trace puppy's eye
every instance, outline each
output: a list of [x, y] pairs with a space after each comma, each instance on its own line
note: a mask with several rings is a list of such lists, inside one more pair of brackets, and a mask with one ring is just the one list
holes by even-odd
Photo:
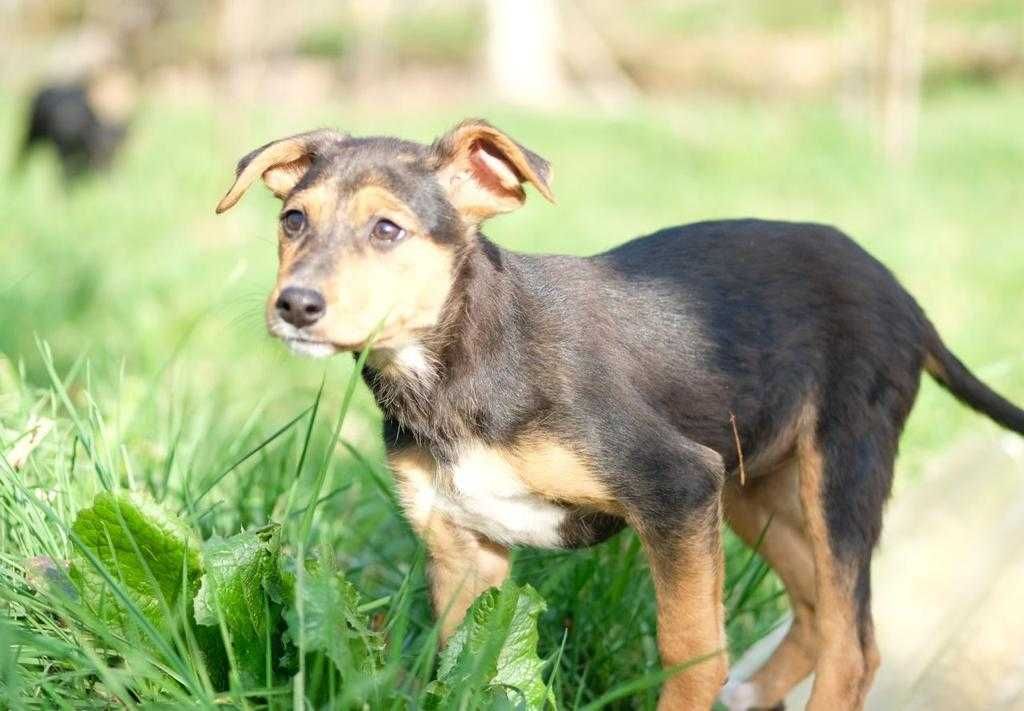
[[286, 233], [294, 235], [302, 230], [306, 223], [305, 215], [299, 210], [292, 209], [285, 212], [281, 217], [281, 223]]
[[383, 244], [392, 244], [397, 242], [403, 238], [406, 234], [405, 230], [391, 220], [380, 218], [374, 225], [370, 234], [371, 239]]

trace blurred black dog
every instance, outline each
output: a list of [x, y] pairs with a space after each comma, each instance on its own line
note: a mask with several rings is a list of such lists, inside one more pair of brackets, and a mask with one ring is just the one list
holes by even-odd
[[108, 117], [112, 113], [124, 113], [123, 107], [126, 102], [123, 96], [117, 98], [121, 112], [111, 112], [102, 104], [107, 95], [112, 93], [101, 81], [80, 80], [75, 82], [43, 85], [32, 101], [27, 130], [17, 164], [22, 166], [35, 147], [49, 143], [56, 149], [62, 164], [65, 178], [71, 181], [89, 172], [108, 167], [127, 134], [128, 120]]

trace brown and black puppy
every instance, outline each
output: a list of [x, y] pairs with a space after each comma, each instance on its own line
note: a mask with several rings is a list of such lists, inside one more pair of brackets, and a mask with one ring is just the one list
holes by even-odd
[[[795, 620], [780, 648], [752, 679], [727, 688], [722, 698], [731, 709], [774, 707], [799, 680], [816, 672], [810, 709], [860, 709], [878, 662], [870, 611], [870, 563], [890, 487], [897, 443], [924, 368], [957, 397], [1009, 428], [1024, 433], [1024, 413], [980, 382], [948, 351], [921, 309], [885, 268], [837, 230], [822, 225], [736, 220], [669, 228], [591, 258], [529, 255], [502, 250], [479, 233], [484, 220], [524, 204], [526, 182], [551, 199], [549, 164], [485, 122], [468, 120], [429, 146], [385, 137], [358, 138], [323, 130], [272, 142], [241, 159], [235, 182], [216, 210], [225, 211], [260, 177], [281, 200], [279, 274], [267, 306], [268, 329], [298, 352], [318, 356], [363, 349], [380, 323], [365, 376], [384, 414], [386, 445], [407, 516], [431, 551], [433, 600], [448, 635], [476, 594], [505, 578], [509, 546], [572, 547], [595, 544], [630, 524], [646, 544], [657, 590], [660, 648], [665, 665], [703, 658], [666, 682], [661, 705], [667, 709], [708, 709], [726, 680], [720, 527], [722, 516], [751, 545], [766, 531], [760, 551], [784, 580]], [[746, 461], [741, 482], [736, 436]]]

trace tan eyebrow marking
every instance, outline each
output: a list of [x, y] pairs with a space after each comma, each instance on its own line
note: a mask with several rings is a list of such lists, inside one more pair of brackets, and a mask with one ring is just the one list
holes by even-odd
[[388, 190], [380, 186], [371, 184], [362, 187], [352, 195], [348, 202], [347, 209], [348, 219], [353, 226], [363, 225], [376, 215], [395, 219], [406, 230], [419, 232], [421, 229], [419, 221], [414, 211], [403, 201]]
[[328, 178], [317, 182], [302, 190], [291, 197], [284, 206], [284, 211], [292, 209], [302, 209], [306, 214], [308, 219], [315, 224], [322, 224], [334, 209], [337, 202], [337, 180]]

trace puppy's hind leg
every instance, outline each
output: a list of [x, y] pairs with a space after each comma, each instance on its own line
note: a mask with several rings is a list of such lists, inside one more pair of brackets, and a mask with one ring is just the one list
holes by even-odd
[[795, 464], [742, 486], [734, 480], [726, 484], [723, 500], [726, 519], [735, 533], [766, 560], [785, 585], [793, 617], [792, 625], [767, 661], [747, 680], [730, 680], [720, 696], [720, 701], [731, 711], [782, 708], [786, 694], [814, 670], [818, 653], [816, 636], [814, 563], [811, 545], [804, 532], [798, 485], [799, 471]]
[[870, 568], [872, 552], [880, 534], [882, 507], [891, 483], [895, 441], [883, 427], [854, 434], [841, 427], [821, 428], [813, 435], [802, 436], [800, 443], [800, 495], [814, 560], [816, 591], [815, 600], [818, 653], [812, 694], [807, 708], [813, 711], [861, 710], [880, 660], [875, 642], [870, 607]]

